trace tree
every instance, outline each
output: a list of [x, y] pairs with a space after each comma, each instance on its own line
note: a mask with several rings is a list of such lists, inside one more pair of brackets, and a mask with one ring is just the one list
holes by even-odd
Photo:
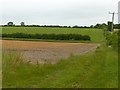
[[80, 27], [76, 25], [71, 28], [78, 28]]
[[107, 29], [107, 24], [104, 23], [100, 25], [100, 29]]
[[97, 24], [93, 27], [95, 28], [99, 28], [100, 26], [100, 24]]
[[23, 22], [19, 23], [22, 25], [20, 26], [25, 26], [25, 23]]
[[14, 26], [13, 22], [8, 22], [7, 25], [10, 26]]
[[120, 29], [120, 24], [115, 24], [114, 27], [114, 29]]
[[93, 28], [95, 26], [91, 25], [90, 28]]
[[94, 27], [94, 28], [105, 29], [107, 28], [107, 24], [103, 23], [101, 24], [96, 24]]

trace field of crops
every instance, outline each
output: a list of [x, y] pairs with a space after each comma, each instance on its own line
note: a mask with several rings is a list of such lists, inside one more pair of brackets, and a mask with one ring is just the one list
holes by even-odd
[[21, 53], [24, 59], [24, 61], [28, 61], [32, 63], [50, 63], [54, 64], [58, 62], [63, 59], [70, 57], [71, 55], [75, 55], [75, 56], [84, 54], [91, 51], [95, 50], [98, 46], [100, 46], [99, 44], [87, 43], [69, 43], [53, 42], [41, 42], [25, 41], [16, 41], [12, 40], [14, 41], [8, 40], [0, 40], [0, 42], [2, 42], [3, 47], [3, 51], [13, 51], [11, 52], [17, 51]]
[[[32, 27], [3, 27], [2, 30], [3, 34], [21, 33], [34, 34], [72, 34], [88, 35], [91, 37], [92, 43], [91, 42], [87, 43], [67, 43], [65, 40], [65, 43], [61, 42], [56, 42], [56, 40], [53, 41], [55, 42], [46, 42], [24, 41], [11, 41], [1, 40], [3, 47], [2, 60], [3, 58], [3, 78], [2, 82], [4, 88], [13, 88], [17, 87], [24, 88], [74, 88], [117, 88], [118, 86], [118, 52], [113, 48], [112, 47], [117, 45], [117, 43], [112, 41], [117, 41], [116, 34], [112, 36], [111, 34], [106, 37], [109, 39], [105, 39], [105, 36], [103, 36], [103, 31], [100, 29], [96, 29], [68, 28], [60, 28]], [[44, 63], [44, 64], [39, 63], [37, 59], [46, 61], [51, 59], [53, 62]], [[111, 47], [107, 47], [106, 40], [112, 45]], [[59, 62], [54, 62], [58, 60], [56, 59], [60, 59]], [[96, 46], [97, 44], [97, 48], [94, 48], [94, 44]], [[31, 61], [35, 61], [36, 59], [36, 62], [31, 63], [33, 62]], [[63, 57], [67, 55], [67, 58]], [[94, 43], [94, 42], [98, 42], [99, 43]], [[87, 50], [87, 53], [83, 53], [86, 52]], [[103, 42], [100, 41], [103, 40]], [[27, 62], [25, 61], [28, 60]]]
[[20, 33], [35, 34], [74, 34], [89, 35], [91, 37], [91, 41], [93, 42], [97, 42], [101, 41], [102, 37], [103, 37], [103, 33], [101, 29], [97, 29], [87, 28], [88, 29], [82, 28], [59, 28], [45, 27], [2, 27], [2, 33], [5, 34]]

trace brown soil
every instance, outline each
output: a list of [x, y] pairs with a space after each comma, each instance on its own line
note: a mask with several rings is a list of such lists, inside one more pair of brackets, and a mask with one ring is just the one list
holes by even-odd
[[79, 55], [85, 53], [89, 51], [94, 50], [98, 47], [98, 44], [90, 43], [69, 43], [53, 42], [42, 42], [26, 41], [16, 41], [4, 40], [0, 40], [0, 42], [2, 42], [3, 51], [4, 50], [9, 50], [14, 51], [18, 50], [19, 51], [23, 54], [23, 58], [26, 60], [31, 62], [32, 63], [44, 63], [48, 62], [53, 63], [53, 64], [58, 62], [59, 60], [67, 58], [71, 55]]

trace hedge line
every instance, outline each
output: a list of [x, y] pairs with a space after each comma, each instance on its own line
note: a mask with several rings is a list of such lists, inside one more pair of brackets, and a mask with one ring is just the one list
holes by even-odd
[[2, 34], [2, 37], [11, 38], [21, 38], [34, 39], [45, 39], [58, 40], [91, 40], [90, 36], [85, 35], [73, 34], [31, 34], [19, 33], [16, 33], [12, 34]]

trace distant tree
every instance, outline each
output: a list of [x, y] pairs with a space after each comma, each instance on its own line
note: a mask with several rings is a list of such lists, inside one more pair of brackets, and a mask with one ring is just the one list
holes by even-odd
[[95, 28], [99, 28], [100, 26], [100, 24], [97, 24], [93, 27]]
[[20, 26], [25, 26], [25, 23], [23, 22], [19, 23], [22, 25]]
[[84, 28], [88, 28], [90, 27], [84, 26]]
[[67, 26], [62, 26], [65, 28], [67, 28]]
[[78, 28], [80, 27], [76, 25], [71, 28]]
[[107, 28], [107, 24], [104, 23], [100, 25], [101, 30], [102, 29], [106, 29]]
[[114, 29], [120, 29], [120, 24], [115, 24], [114, 27]]
[[68, 26], [68, 28], [71, 28], [71, 26]]
[[12, 22], [8, 22], [7, 25], [10, 26], [14, 26], [14, 23]]
[[93, 28], [95, 26], [91, 25], [90, 28]]
[[101, 24], [97, 24], [93, 27], [96, 28], [103, 29], [107, 28], [107, 24], [103, 23]]

